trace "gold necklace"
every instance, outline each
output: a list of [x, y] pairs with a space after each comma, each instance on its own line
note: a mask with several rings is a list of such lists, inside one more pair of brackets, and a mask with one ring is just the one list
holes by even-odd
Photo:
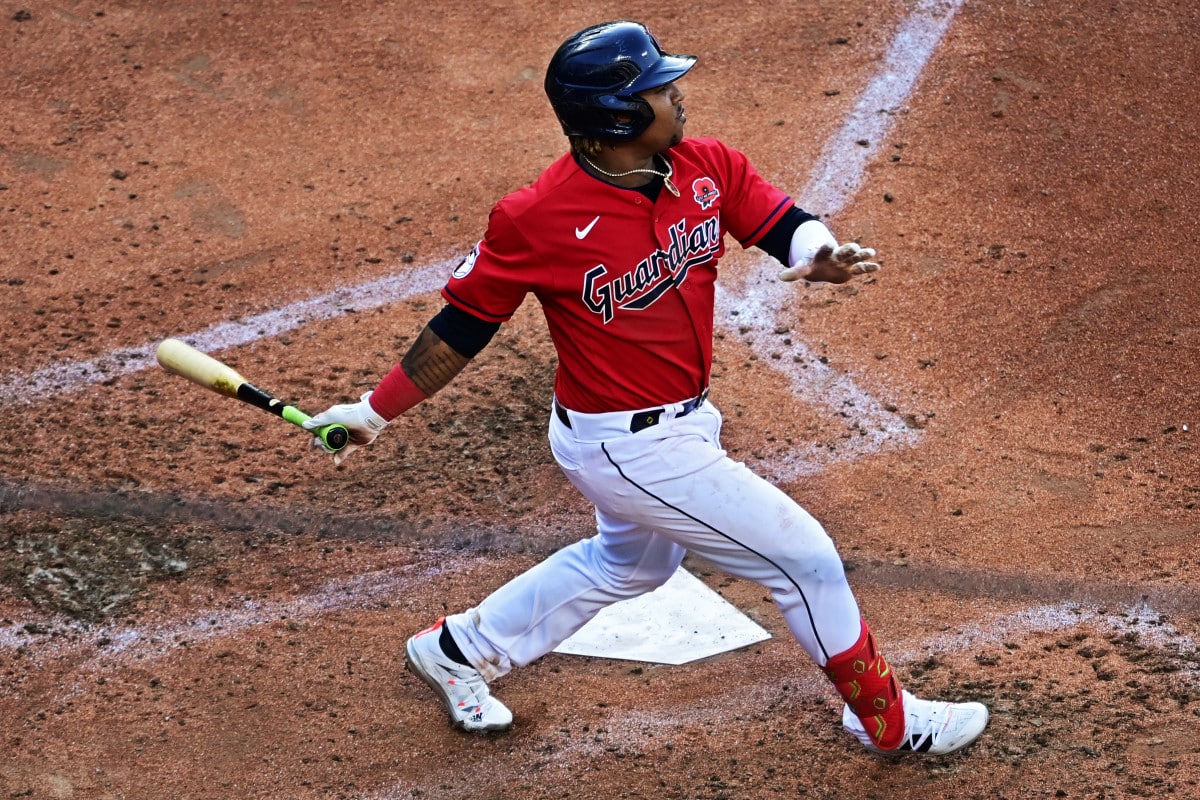
[[669, 160], [659, 154], [666, 166], [666, 173], [647, 168], [638, 168], [619, 173], [613, 173], [603, 169], [581, 152], [581, 158], [594, 170], [610, 178], [619, 178], [638, 173], [652, 174], [663, 178], [664, 186], [677, 198], [681, 194], [671, 180], [673, 173], [673, 168]]

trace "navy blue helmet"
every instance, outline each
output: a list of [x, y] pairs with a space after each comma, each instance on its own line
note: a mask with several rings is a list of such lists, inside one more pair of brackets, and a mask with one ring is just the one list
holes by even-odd
[[649, 127], [654, 118], [653, 110], [637, 93], [674, 81], [690, 70], [697, 60], [694, 56], [666, 54], [644, 24], [630, 21], [615, 21], [592, 26], [577, 32], [560, 45], [549, 63], [545, 81], [545, 91], [566, 135], [622, 141], [635, 139]]

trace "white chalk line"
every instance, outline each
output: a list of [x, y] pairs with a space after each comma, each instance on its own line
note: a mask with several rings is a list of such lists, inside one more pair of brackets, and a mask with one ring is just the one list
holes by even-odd
[[[868, 165], [877, 153], [893, 124], [894, 114], [908, 99], [920, 75], [954, 17], [963, 0], [924, 0], [900, 25], [885, 56], [882, 70], [870, 81], [840, 130], [827, 140], [805, 187], [798, 196], [798, 205], [812, 212], [832, 217], [841, 211], [860, 189]], [[771, 365], [785, 374], [796, 399], [846, 415], [856, 433], [832, 450], [815, 446], [789, 446], [787, 453], [777, 454], [770, 468], [774, 479], [784, 481], [820, 471], [834, 463], [855, 459], [891, 447], [912, 446], [920, 437], [920, 430], [913, 429], [845, 374], [826, 366], [808, 347], [794, 341], [788, 351], [803, 368], [776, 362]], [[776, 328], [791, 322], [780, 313], [798, 287], [771, 278], [748, 284], [739, 296], [733, 296], [718, 285], [718, 308], [725, 324], [750, 329], [740, 336], [762, 354], [780, 347]], [[773, 276], [779, 266], [760, 258], [756, 274]]]
[[[344, 288], [239, 320], [219, 323], [201, 331], [177, 336], [203, 352], [213, 352], [282, 334], [310, 323], [332, 319], [350, 312], [361, 312], [407, 299], [440, 289], [458, 259], [451, 259], [355, 286]], [[155, 353], [158, 341], [137, 347], [113, 351], [93, 360], [49, 366], [29, 374], [10, 373], [0, 384], [0, 405], [18, 405], [38, 402], [88, 386], [149, 369], [156, 364]]]
[[47, 637], [26, 633], [18, 624], [0, 631], [0, 652], [20, 648], [32, 664], [39, 665], [48, 657], [80, 656], [83, 660], [73, 669], [74, 681], [61, 687], [55, 698], [62, 701], [91, 690], [92, 682], [86, 676], [110, 672], [116, 666], [146, 663], [166, 658], [191, 646], [239, 636], [248, 630], [285, 621], [296, 622], [342, 611], [368, 608], [381, 601], [406, 598], [431, 578], [448, 570], [465, 571], [470, 565], [463, 558], [449, 563], [441, 554], [435, 564], [418, 563], [330, 580], [312, 592], [286, 600], [255, 601], [248, 599], [232, 609], [227, 606], [192, 610], [183, 618], [172, 619], [161, 624], [136, 626], [112, 625], [95, 626], [73, 621], [49, 624], [55, 634]]
[[[604, 737], [553, 737], [554, 749], [544, 758], [543, 769], [549, 761], [570, 773], [578, 772], [579, 765], [612, 748], [639, 750], [676, 735], [689, 726], [709, 726], [714, 719], [733, 718], [763, 709], [777, 707], [781, 699], [781, 684], [788, 685], [787, 703], [832, 697], [828, 682], [814, 666], [800, 658], [794, 671], [776, 675], [768, 682], [738, 687], [736, 692], [716, 692], [701, 703], [690, 702], [666, 711], [660, 708], [605, 714], [603, 721]], [[1132, 606], [1125, 614], [1108, 613], [1070, 602], [1028, 608], [1014, 613], [995, 614], [963, 628], [915, 645], [900, 642], [898, 647], [887, 646], [889, 661], [895, 666], [924, 661], [931, 656], [981, 652], [984, 648], [1019, 642], [1041, 634], [1058, 634], [1085, 626], [1103, 634], [1137, 633], [1139, 643], [1192, 650], [1196, 642], [1171, 626], [1158, 622], [1158, 614], [1146, 606]], [[426, 786], [401, 782], [360, 796], [361, 800], [410, 800], [428, 796]], [[457, 773], [457, 777], [468, 781], [473, 775], [488, 776], [495, 766], [483, 762], [466, 765], [467, 773]], [[1194, 685], [1200, 682], [1200, 671], [1184, 667], [1171, 674]]]
[[[192, 610], [183, 618], [152, 626], [90, 626], [73, 621], [58, 625], [55, 636], [32, 635], [16, 625], [0, 630], [0, 652], [21, 648], [32, 665], [74, 654], [87, 656], [73, 669], [75, 680], [59, 689], [58, 701], [89, 692], [94, 682], [86, 677], [125, 665], [141, 665], [169, 657], [194, 645], [238, 637], [252, 629], [285, 621], [302, 621], [348, 610], [365, 609], [380, 601], [408, 597], [428, 579], [449, 569], [464, 571], [483, 559], [461, 559], [449, 566], [441, 556], [435, 565], [421, 563], [329, 580], [313, 592], [284, 601], [245, 601], [232, 610], [225, 606]], [[1062, 632], [1082, 627], [1117, 633], [1136, 632], [1141, 643], [1167, 651], [1196, 650], [1196, 641], [1171, 624], [1149, 605], [1141, 602], [1113, 612], [1077, 602], [1060, 602], [989, 615], [971, 624], [931, 637], [923, 637], [918, 644], [900, 642], [889, 648], [889, 659], [896, 665], [919, 662], [932, 655], [982, 651], [988, 647], [1021, 641], [1037, 634]], [[797, 676], [788, 683], [805, 683], [814, 694], [825, 686], [814, 669], [810, 680], [804, 680], [806, 664], [797, 664]], [[1191, 682], [1200, 681], [1198, 670], [1182, 666], [1176, 674]], [[656, 716], [652, 724], [661, 727], [688, 721], [676, 714], [669, 722]], [[743, 708], [753, 704], [743, 690], [736, 701]], [[762, 686], [764, 692], [773, 691], [772, 686]], [[642, 720], [641, 729], [652, 723]]]
[[808, 184], [799, 196], [802, 207], [819, 210], [821, 214], [836, 215], [854, 196], [860, 187], [867, 166], [878, 151], [893, 123], [893, 117], [907, 100], [922, 72], [962, 4], [963, 0], [922, 0], [898, 28], [885, 55], [883, 67], [869, 83], [842, 128], [827, 141]]

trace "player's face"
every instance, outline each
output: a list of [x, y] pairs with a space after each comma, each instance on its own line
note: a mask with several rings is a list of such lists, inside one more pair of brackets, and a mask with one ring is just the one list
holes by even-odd
[[641, 137], [645, 142], [654, 146], [656, 151], [664, 150], [679, 143], [683, 137], [686, 116], [683, 105], [684, 93], [677, 83], [673, 82], [638, 93], [640, 97], [649, 103], [654, 113], [654, 121]]

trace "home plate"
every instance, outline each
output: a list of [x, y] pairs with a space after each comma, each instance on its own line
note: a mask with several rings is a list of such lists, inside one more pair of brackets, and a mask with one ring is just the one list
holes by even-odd
[[582, 628], [555, 649], [557, 653], [666, 664], [682, 664], [736, 649], [771, 638], [770, 634], [690, 573], [680, 567], [667, 582], [653, 592], [613, 604], [600, 612]]

